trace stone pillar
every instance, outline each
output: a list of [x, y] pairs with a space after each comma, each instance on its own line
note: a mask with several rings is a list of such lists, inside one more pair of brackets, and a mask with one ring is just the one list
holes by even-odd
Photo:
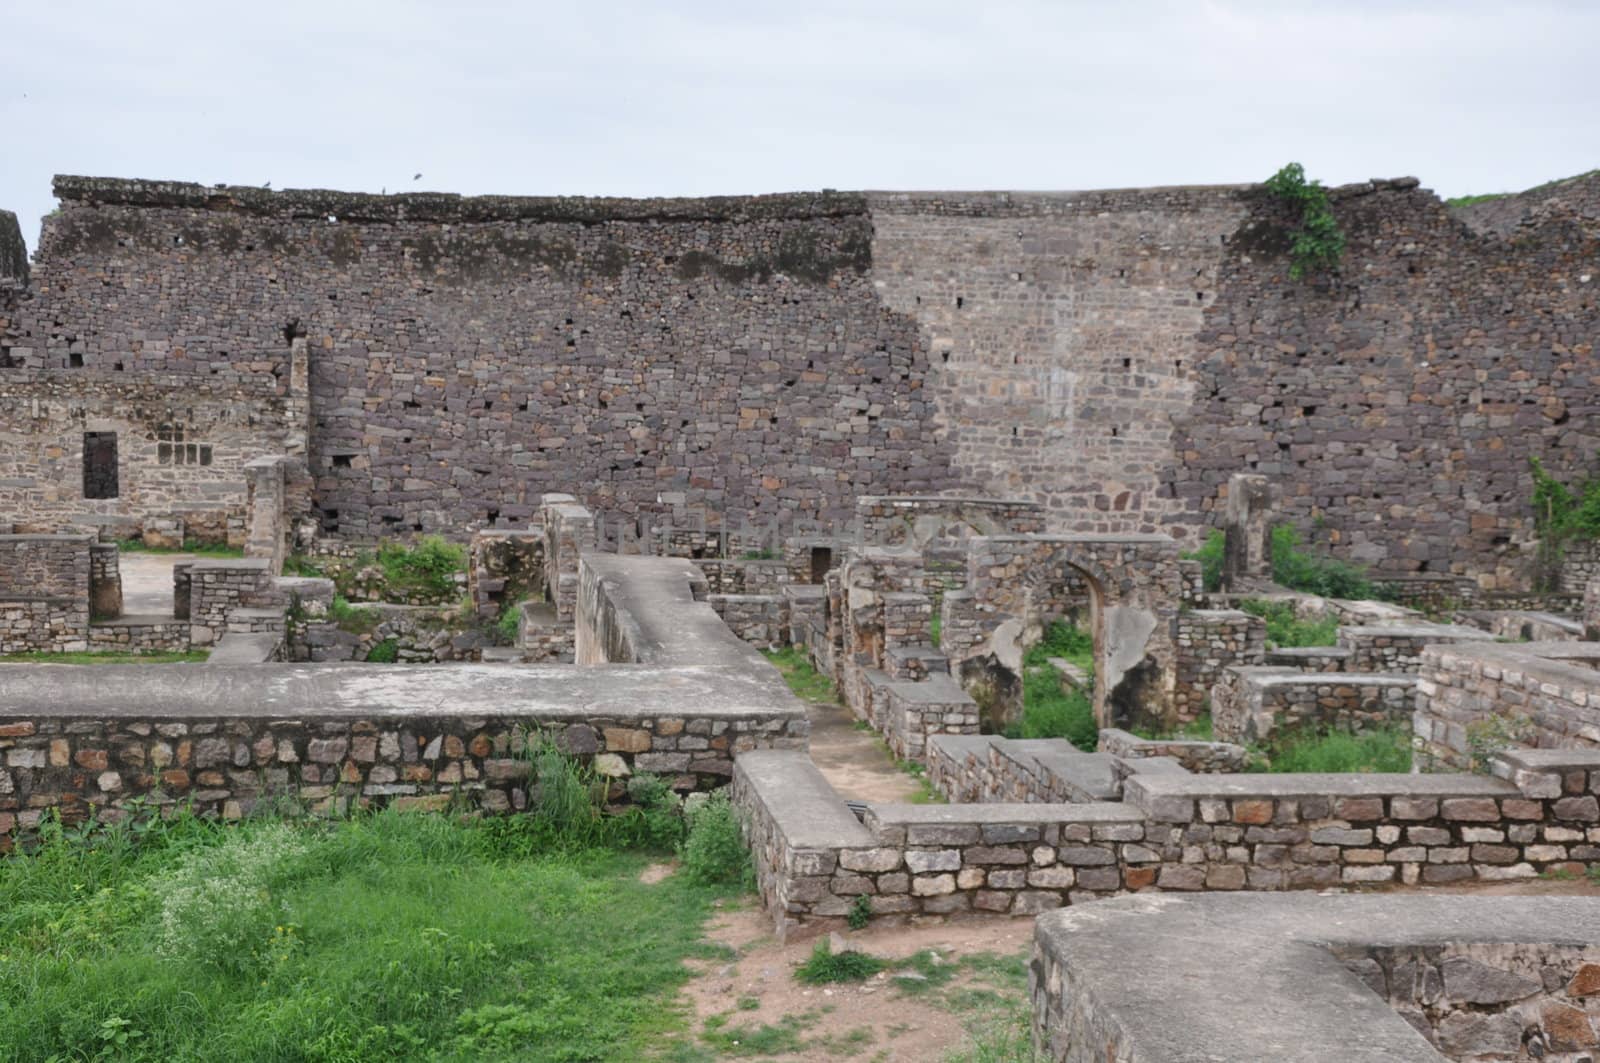
[[285, 468], [287, 461], [282, 455], [256, 458], [244, 465], [247, 482], [247, 536], [244, 556], [267, 560], [272, 575], [280, 574], [286, 550], [287, 524], [285, 517]]
[[1257, 474], [1235, 474], [1230, 476], [1224, 527], [1226, 540], [1222, 578], [1222, 589], [1231, 591], [1271, 580], [1270, 538], [1273, 492], [1267, 477]]

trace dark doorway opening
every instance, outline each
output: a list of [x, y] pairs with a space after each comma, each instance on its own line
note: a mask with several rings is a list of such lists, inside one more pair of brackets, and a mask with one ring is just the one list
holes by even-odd
[[83, 494], [85, 499], [110, 499], [119, 497], [117, 438], [116, 432], [89, 432], [84, 434], [83, 463]]
[[826, 574], [832, 567], [832, 548], [820, 547], [815, 547], [811, 549], [810, 568], [810, 582], [815, 585], [824, 583]]

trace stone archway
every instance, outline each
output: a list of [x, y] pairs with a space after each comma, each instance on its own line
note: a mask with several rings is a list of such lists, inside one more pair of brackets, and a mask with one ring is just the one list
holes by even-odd
[[[1176, 673], [1172, 630], [1182, 590], [1176, 542], [1166, 536], [1041, 536], [979, 536], [968, 541], [967, 586], [955, 603], [963, 615], [961, 644], [947, 647], [964, 680], [971, 680], [979, 670], [967, 662], [990, 659], [998, 669], [986, 677], [1002, 696], [1012, 696], [1005, 673], [1020, 677], [1027, 627], [1070, 572], [1078, 574], [1089, 594], [1095, 666], [1093, 706], [1100, 726], [1164, 725], [1171, 712]], [[1014, 692], [1020, 697], [1020, 678]]]

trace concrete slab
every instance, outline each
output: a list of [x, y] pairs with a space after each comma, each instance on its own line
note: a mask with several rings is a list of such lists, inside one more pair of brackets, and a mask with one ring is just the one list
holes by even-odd
[[1036, 1028], [1051, 1044], [1045, 1058], [1071, 1062], [1112, 1059], [1154, 1063], [1441, 1063], [1445, 1058], [1334, 951], [1361, 955], [1369, 945], [1395, 949], [1481, 944], [1600, 946], [1600, 905], [1588, 898], [1367, 895], [1210, 895], [1183, 897], [1145, 893], [1047, 912], [1036, 922], [1033, 978]]
[[176, 665], [12, 665], [0, 671], [0, 717], [46, 718], [67, 716], [172, 718], [451, 715], [556, 718], [603, 716], [777, 718], [805, 721], [804, 707], [792, 697], [773, 699], [769, 667], [754, 675], [738, 669], [620, 665], [589, 669], [562, 665], [380, 665], [333, 663], [191, 666]]

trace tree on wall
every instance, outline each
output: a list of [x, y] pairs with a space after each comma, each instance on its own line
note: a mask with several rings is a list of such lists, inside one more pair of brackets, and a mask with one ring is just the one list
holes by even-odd
[[1346, 244], [1344, 234], [1333, 215], [1326, 191], [1317, 180], [1307, 181], [1301, 164], [1291, 161], [1265, 182], [1266, 189], [1277, 198], [1300, 211], [1298, 227], [1292, 232], [1290, 277], [1298, 280], [1310, 273], [1336, 267]]

